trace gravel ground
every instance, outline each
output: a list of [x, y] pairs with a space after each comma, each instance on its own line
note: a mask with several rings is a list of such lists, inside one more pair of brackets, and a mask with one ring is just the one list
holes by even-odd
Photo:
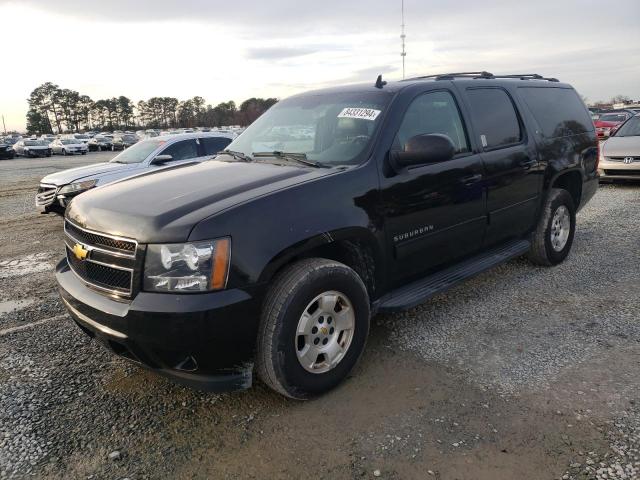
[[0, 277], [0, 478], [296, 478], [585, 479], [640, 478], [640, 334], [637, 286], [640, 282], [638, 247], [640, 185], [604, 186], [580, 214], [573, 252], [565, 264], [551, 269], [533, 267], [524, 260], [515, 260], [403, 314], [377, 316], [364, 358], [345, 385], [316, 401], [299, 403], [286, 400], [259, 385], [249, 391], [222, 395], [205, 394], [181, 387], [114, 357], [83, 335], [67, 317], [56, 295], [52, 269], [62, 250], [62, 223], [58, 217], [37, 215], [33, 210], [33, 193], [40, 177], [50, 171], [108, 159], [107, 153], [83, 157], [0, 161]]

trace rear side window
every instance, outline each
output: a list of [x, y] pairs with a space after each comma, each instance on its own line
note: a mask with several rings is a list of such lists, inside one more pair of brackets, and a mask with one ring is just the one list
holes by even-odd
[[205, 155], [214, 155], [221, 151], [225, 148], [231, 143], [231, 139], [223, 137], [206, 137], [200, 139], [201, 145], [203, 145]]
[[467, 93], [471, 107], [472, 116], [476, 132], [482, 145], [486, 149], [498, 148], [521, 142], [522, 136], [519, 121], [513, 103], [508, 95], [504, 90], [495, 88], [486, 88], [482, 89], [468, 89]]
[[517, 90], [536, 120], [544, 136], [549, 138], [562, 137], [585, 133], [594, 129], [592, 120], [585, 106], [573, 89], [552, 87], [542, 88], [522, 87]]

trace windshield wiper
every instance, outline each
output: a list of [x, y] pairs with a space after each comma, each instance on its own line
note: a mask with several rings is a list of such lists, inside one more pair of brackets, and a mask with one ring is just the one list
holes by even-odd
[[242, 161], [245, 162], [252, 162], [253, 158], [241, 152], [229, 150], [224, 150], [216, 153], [216, 155], [228, 155], [232, 157], [236, 160]]
[[253, 155], [255, 157], [274, 157], [286, 160], [293, 161], [298, 163], [317, 168], [330, 168], [329, 166], [312, 160], [308, 159], [306, 153], [291, 152], [275, 151], [270, 152], [254, 152]]

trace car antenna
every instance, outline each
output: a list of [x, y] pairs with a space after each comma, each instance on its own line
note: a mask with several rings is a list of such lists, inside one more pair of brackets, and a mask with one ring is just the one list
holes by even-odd
[[381, 89], [387, 84], [387, 82], [382, 80], [382, 75], [378, 75], [377, 79], [376, 80], [375, 87]]

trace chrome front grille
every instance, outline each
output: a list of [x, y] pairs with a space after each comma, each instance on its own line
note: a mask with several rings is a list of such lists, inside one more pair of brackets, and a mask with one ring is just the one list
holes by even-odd
[[[135, 240], [93, 231], [80, 227], [66, 219], [64, 227], [67, 261], [72, 271], [88, 285], [100, 291], [121, 296], [131, 296], [133, 291], [134, 273], [136, 262], [137, 244]], [[76, 254], [80, 252], [85, 253], [86, 257], [82, 259]]]
[[136, 240], [125, 239], [121, 237], [117, 237], [96, 232], [81, 228], [66, 220], [65, 223], [65, 233], [79, 242], [97, 246], [115, 253], [119, 253], [131, 256], [135, 256], [137, 245]]
[[55, 185], [44, 184], [40, 184], [38, 191], [35, 198], [36, 206], [46, 207], [53, 203], [57, 194], [59, 187]]
[[614, 162], [631, 163], [640, 162], [640, 157], [636, 156], [628, 156], [624, 157], [608, 157], [608, 160]]

